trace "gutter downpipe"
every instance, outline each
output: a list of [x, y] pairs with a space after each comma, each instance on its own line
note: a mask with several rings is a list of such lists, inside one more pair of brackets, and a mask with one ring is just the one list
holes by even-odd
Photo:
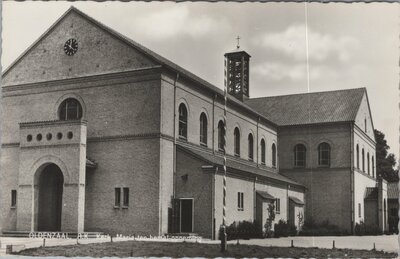
[[173, 123], [173, 137], [174, 141], [173, 150], [173, 217], [173, 221], [172, 226], [173, 232], [176, 232], [175, 225], [175, 220], [177, 216], [178, 211], [177, 213], [175, 206], [176, 192], [176, 165], [176, 93], [177, 85], [176, 85], [179, 78], [179, 73], [177, 73], [174, 82], [174, 99], [173, 106], [174, 104]]
[[354, 217], [355, 219], [354, 210], [354, 164], [354, 156], [353, 152], [354, 142], [354, 127], [353, 123], [350, 123], [350, 164], [350, 185], [351, 205], [351, 234], [354, 234]]
[[212, 146], [213, 154], [215, 154], [215, 103], [217, 96], [217, 94], [215, 94], [213, 100], [213, 104], [212, 109], [213, 107], [212, 114]]
[[257, 150], [256, 155], [257, 153], [257, 167], [259, 167], [259, 128], [260, 118], [258, 115], [257, 124], [257, 145], [256, 143]]

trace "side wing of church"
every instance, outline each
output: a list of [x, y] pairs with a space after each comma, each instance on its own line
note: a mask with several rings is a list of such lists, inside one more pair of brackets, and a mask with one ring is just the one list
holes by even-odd
[[[386, 224], [386, 183], [377, 180], [374, 163], [375, 149], [372, 120], [365, 89], [345, 90], [343, 96], [352, 93], [356, 99], [345, 102], [340, 97], [331, 102], [332, 106], [314, 107], [313, 121], [304, 120], [300, 123], [289, 123], [296, 116], [295, 111], [279, 115], [279, 107], [285, 100], [251, 99], [249, 95], [249, 56], [245, 51], [237, 50], [225, 54], [228, 94], [228, 112], [226, 116], [226, 133], [224, 126], [224, 95], [223, 91], [72, 7], [2, 74], [2, 106], [3, 110], [0, 188], [0, 228], [1, 232], [24, 231], [101, 232], [115, 234], [161, 235], [169, 233], [195, 233], [208, 238], [218, 238], [218, 230], [222, 222], [223, 178], [223, 153], [227, 155], [227, 224], [240, 221], [257, 221], [262, 228], [268, 216], [267, 204], [275, 204], [275, 223], [282, 219], [301, 228], [302, 218], [312, 218], [318, 221], [328, 220], [351, 233], [356, 222], [364, 221], [380, 225], [383, 230]], [[305, 106], [311, 93], [303, 97], [296, 101]], [[333, 104], [341, 105], [341, 110], [333, 115], [329, 111], [338, 110]], [[328, 93], [314, 93], [325, 97]]]

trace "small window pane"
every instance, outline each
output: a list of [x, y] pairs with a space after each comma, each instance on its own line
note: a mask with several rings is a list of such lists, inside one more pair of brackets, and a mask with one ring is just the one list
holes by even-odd
[[294, 165], [298, 167], [305, 167], [306, 163], [306, 150], [305, 146], [301, 144], [297, 144], [294, 149]]
[[123, 188], [123, 206], [129, 206], [129, 188]]
[[182, 103], [179, 107], [179, 131], [178, 133], [180, 138], [185, 139], [187, 139], [187, 110], [185, 105], [183, 104]]
[[276, 167], [276, 148], [275, 144], [272, 144], [272, 166], [275, 167]]
[[261, 163], [264, 164], [265, 164], [266, 159], [265, 148], [265, 142], [263, 138], [261, 141]]
[[200, 143], [204, 145], [207, 145], [207, 141], [208, 127], [207, 117], [206, 117], [205, 113], [202, 113], [200, 117]]
[[115, 206], [120, 207], [121, 197], [121, 188], [115, 188]]
[[318, 146], [319, 160], [319, 165], [329, 166], [330, 164], [330, 145], [327, 143], [322, 143]]
[[253, 138], [252, 134], [249, 134], [248, 139], [248, 152], [249, 160], [253, 161], [254, 157], [254, 151]]
[[59, 110], [59, 114], [60, 120], [74, 120], [81, 119], [82, 117], [82, 108], [78, 100], [72, 98], [68, 98], [61, 103]]
[[11, 190], [11, 207], [15, 207], [17, 202], [17, 191], [15, 190]]
[[234, 153], [236, 156], [240, 156], [240, 132], [238, 128], [235, 128], [234, 133]]
[[225, 147], [225, 130], [224, 123], [221, 119], [218, 124], [218, 148], [220, 151], [224, 151]]

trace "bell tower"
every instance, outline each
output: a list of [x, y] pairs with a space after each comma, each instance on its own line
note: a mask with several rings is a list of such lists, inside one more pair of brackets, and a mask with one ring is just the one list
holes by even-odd
[[224, 61], [225, 69], [225, 85], [226, 83], [228, 93], [233, 96], [242, 101], [249, 98], [249, 61], [251, 56], [245, 51], [240, 49], [239, 42], [240, 38], [238, 35], [237, 39], [238, 41], [237, 48], [233, 51], [225, 53], [225, 63]]

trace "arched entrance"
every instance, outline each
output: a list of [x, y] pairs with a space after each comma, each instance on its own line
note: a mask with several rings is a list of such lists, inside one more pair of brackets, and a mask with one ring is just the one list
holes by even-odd
[[37, 176], [38, 192], [37, 209], [37, 231], [61, 231], [62, 200], [63, 189], [64, 179], [63, 174], [61, 170], [56, 164], [50, 164], [45, 166], [41, 172]]

